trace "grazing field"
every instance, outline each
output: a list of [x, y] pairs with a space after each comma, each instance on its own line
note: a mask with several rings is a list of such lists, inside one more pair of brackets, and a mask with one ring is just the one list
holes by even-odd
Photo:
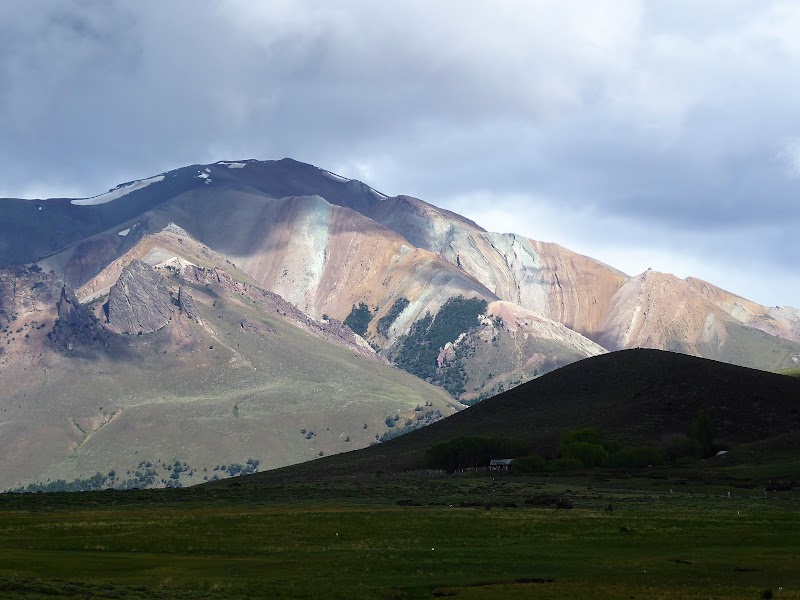
[[778, 372], [782, 374], [800, 378], [800, 367], [796, 367], [787, 369], [785, 369]]
[[583, 475], [570, 478], [472, 477], [392, 477], [271, 486], [125, 492], [0, 495], [0, 597], [189, 598], [265, 597], [274, 598], [528, 598], [764, 598], [800, 598], [800, 496], [796, 491], [776, 492], [642, 478], [601, 480]]

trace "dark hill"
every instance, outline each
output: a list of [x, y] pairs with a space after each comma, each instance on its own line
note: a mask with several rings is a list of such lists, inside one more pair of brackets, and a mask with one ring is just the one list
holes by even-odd
[[632, 349], [589, 358], [569, 365], [492, 398], [440, 422], [388, 442], [359, 451], [342, 454], [244, 478], [242, 483], [257, 483], [262, 480], [315, 478], [324, 476], [409, 470], [424, 467], [424, 451], [435, 443], [462, 435], [503, 435], [527, 441], [544, 454], [553, 453], [562, 433], [579, 425], [590, 425], [626, 444], [656, 444], [672, 434], [685, 433], [700, 409], [704, 410], [712, 420], [718, 439], [729, 444], [752, 442], [792, 433], [800, 429], [800, 381], [790, 377], [685, 355], [657, 350]]

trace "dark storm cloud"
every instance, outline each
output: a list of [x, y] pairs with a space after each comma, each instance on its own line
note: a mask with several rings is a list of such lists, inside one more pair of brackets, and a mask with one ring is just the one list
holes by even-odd
[[[289, 156], [363, 179], [387, 193], [409, 193], [481, 216], [475, 197], [503, 206], [508, 219], [495, 224], [536, 237], [566, 242], [606, 260], [629, 257], [621, 267], [630, 271], [645, 269], [630, 256], [664, 257], [656, 267], [674, 271], [713, 265], [707, 279], [741, 273], [730, 286], [765, 302], [800, 304], [800, 280], [794, 273], [800, 251], [790, 243], [800, 223], [800, 80], [793, 76], [800, 66], [800, 7], [794, 3], [709, 0], [699, 12], [694, 2], [508, 0], [501, 2], [408, 1], [400, 3], [296, 1], [121, 2], [105, 1], [47, 2], [43, 0], [4, 8], [0, 32], [0, 195], [91, 195], [125, 181], [190, 163], [232, 158]], [[765, 271], [781, 274], [762, 284], [750, 281]]]

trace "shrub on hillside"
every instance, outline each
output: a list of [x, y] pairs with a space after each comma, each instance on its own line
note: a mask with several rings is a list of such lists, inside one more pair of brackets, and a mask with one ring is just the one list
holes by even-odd
[[513, 458], [527, 455], [528, 446], [522, 442], [510, 438], [498, 437], [485, 438], [477, 436], [462, 436], [435, 445], [427, 450], [426, 455], [428, 466], [435, 469], [443, 469], [449, 472], [453, 472], [459, 469], [487, 466], [492, 458]]
[[511, 471], [514, 473], [521, 473], [519, 474], [540, 472], [545, 469], [546, 461], [539, 455], [534, 454], [515, 458], [514, 459], [511, 464]]
[[572, 459], [578, 461], [585, 467], [592, 467], [605, 465], [608, 461], [609, 457], [608, 453], [602, 445], [586, 442], [574, 442], [562, 447], [561, 454], [562, 458]]
[[377, 330], [380, 335], [386, 337], [391, 326], [397, 318], [410, 303], [408, 299], [400, 296], [393, 304], [388, 313], [379, 319], [377, 325]]
[[666, 441], [664, 447], [664, 453], [670, 461], [675, 461], [681, 458], [689, 457], [693, 457], [692, 442], [687, 435], [679, 435], [670, 436]]
[[608, 465], [613, 467], [630, 468], [640, 468], [642, 467], [663, 465], [665, 461], [664, 455], [655, 448], [647, 447], [626, 447], [613, 454], [609, 458]]
[[[609, 457], [609, 452], [604, 446], [604, 440], [597, 429], [590, 427], [580, 427], [564, 434], [561, 439], [560, 446], [560, 457], [577, 461], [584, 467], [592, 467], [605, 465]], [[611, 445], [610, 441], [605, 443]]]
[[561, 440], [561, 444], [562, 448], [573, 443], [583, 442], [602, 446], [603, 441], [600, 432], [596, 429], [592, 427], [579, 427], [562, 435]]
[[713, 455], [713, 426], [710, 419], [706, 413], [701, 410], [698, 413], [689, 430], [688, 437], [691, 441], [693, 454], [698, 458], [705, 458]]
[[372, 314], [368, 306], [361, 302], [358, 307], [354, 306], [344, 322], [351, 330], [362, 337], [367, 333], [367, 329], [372, 318]]
[[573, 470], [585, 468], [584, 467], [583, 463], [578, 459], [562, 457], [546, 465], [546, 470], [554, 472]]
[[488, 303], [483, 299], [458, 297], [448, 298], [434, 317], [429, 313], [413, 324], [408, 334], [398, 340], [397, 349], [393, 357], [395, 364], [402, 369], [424, 379], [444, 386], [453, 394], [462, 393], [465, 376], [462, 372], [464, 366], [456, 364], [440, 377], [437, 373], [437, 360], [440, 350], [449, 342], [453, 342], [462, 334], [479, 325], [478, 316], [485, 313]]

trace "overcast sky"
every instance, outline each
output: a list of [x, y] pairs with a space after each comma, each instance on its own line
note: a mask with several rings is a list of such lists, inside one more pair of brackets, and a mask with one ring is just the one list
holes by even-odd
[[554, 241], [635, 274], [648, 268], [700, 277], [768, 305], [800, 303], [800, 2], [759, 0], [496, 0], [490, 1], [252, 0], [136, 0], [0, 0], [0, 197], [92, 196], [118, 184], [192, 163], [243, 158], [273, 159], [287, 156], [363, 180], [386, 194], [410, 194], [469, 216], [488, 229]]

